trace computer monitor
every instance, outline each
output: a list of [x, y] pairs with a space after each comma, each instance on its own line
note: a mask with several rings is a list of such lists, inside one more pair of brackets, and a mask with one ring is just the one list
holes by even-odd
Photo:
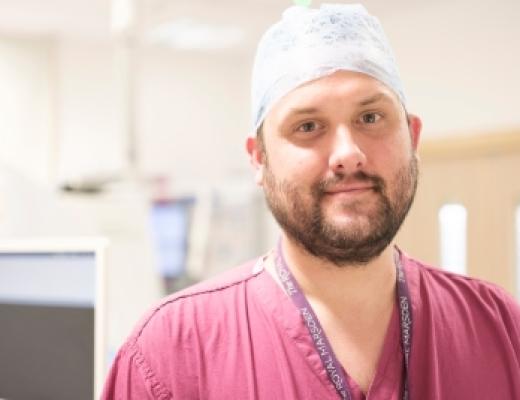
[[105, 254], [107, 243], [104, 239], [25, 239], [21, 240], [0, 240], [0, 398], [8, 400], [43, 399], [80, 399], [91, 400], [99, 397], [107, 367], [106, 331]]

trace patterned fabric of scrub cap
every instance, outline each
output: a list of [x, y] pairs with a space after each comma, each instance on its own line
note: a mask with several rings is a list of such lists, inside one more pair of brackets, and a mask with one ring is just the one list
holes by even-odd
[[370, 15], [361, 4], [323, 4], [318, 10], [299, 6], [292, 6], [283, 13], [282, 19], [267, 30], [260, 41], [257, 50], [253, 69], [251, 95], [252, 104], [253, 130], [257, 130], [274, 104], [285, 95], [300, 85], [333, 73], [339, 70], [346, 70], [364, 73], [382, 82], [394, 91], [404, 106], [406, 105], [404, 92], [392, 51], [378, 19]]

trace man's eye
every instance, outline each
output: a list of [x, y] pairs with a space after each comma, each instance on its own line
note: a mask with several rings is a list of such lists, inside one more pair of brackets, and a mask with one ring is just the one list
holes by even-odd
[[303, 132], [312, 132], [318, 129], [318, 124], [315, 122], [307, 122], [298, 126], [297, 130]]
[[379, 114], [375, 113], [367, 113], [362, 116], [362, 122], [368, 124], [373, 124], [377, 122], [378, 122], [381, 117]]

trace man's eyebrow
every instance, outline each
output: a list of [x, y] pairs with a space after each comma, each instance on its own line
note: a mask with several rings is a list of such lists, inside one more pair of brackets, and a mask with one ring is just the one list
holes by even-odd
[[390, 101], [392, 101], [390, 97], [384, 93], [378, 93], [374, 95], [359, 102], [359, 106], [364, 106], [372, 104], [377, 102], [381, 100]]
[[[392, 101], [390, 97], [386, 94], [381, 92], [362, 100], [358, 103], [360, 106], [364, 106], [372, 104], [382, 100], [385, 101]], [[295, 107], [291, 107], [288, 112], [288, 115], [292, 115], [311, 114], [317, 113], [321, 110], [316, 107], [305, 107], [301, 108]]]

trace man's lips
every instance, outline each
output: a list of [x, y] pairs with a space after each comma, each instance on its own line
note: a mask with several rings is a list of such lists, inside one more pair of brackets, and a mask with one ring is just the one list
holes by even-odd
[[363, 192], [365, 191], [374, 189], [374, 185], [370, 184], [349, 184], [351, 185], [346, 185], [338, 186], [325, 190], [325, 194], [331, 195], [344, 193], [348, 194], [351, 193], [353, 194]]

